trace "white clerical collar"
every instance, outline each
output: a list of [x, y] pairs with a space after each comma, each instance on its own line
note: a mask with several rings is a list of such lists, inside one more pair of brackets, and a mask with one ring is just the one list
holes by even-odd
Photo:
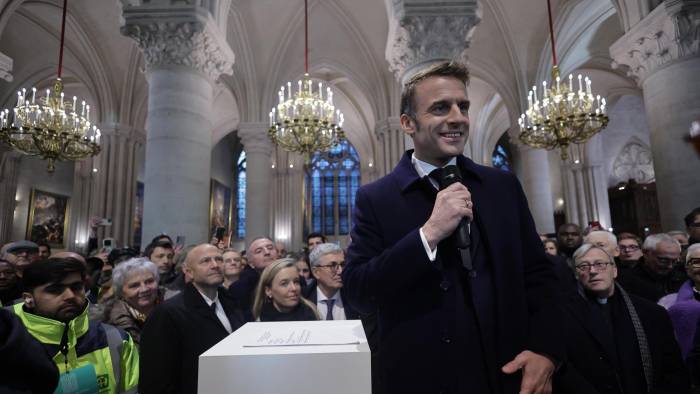
[[[420, 160], [416, 156], [414, 151], [411, 158], [412, 164], [421, 178], [427, 176], [434, 170], [438, 167], [431, 164], [427, 162]], [[456, 165], [456, 157], [453, 157], [444, 167], [450, 165]]]

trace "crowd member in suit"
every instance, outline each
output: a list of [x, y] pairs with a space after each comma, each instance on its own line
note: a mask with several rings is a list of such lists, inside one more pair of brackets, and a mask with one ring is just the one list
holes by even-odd
[[301, 279], [296, 264], [296, 260], [292, 258], [283, 258], [275, 261], [267, 266], [262, 273], [256, 290], [253, 311], [254, 319], [260, 321], [296, 321], [319, 320], [318, 312], [313, 303], [303, 297], [301, 293]]
[[680, 355], [669, 317], [663, 308], [626, 292], [623, 288], [615, 284], [617, 269], [613, 258], [602, 248], [589, 244], [584, 244], [574, 253], [575, 269], [581, 291], [571, 295], [565, 307], [566, 365], [555, 377], [554, 392], [566, 394], [621, 394], [634, 393], [687, 394], [689, 389], [688, 374]]
[[[358, 190], [346, 266], [342, 275], [348, 304], [364, 314], [377, 313], [379, 336], [379, 365], [381, 384], [387, 393], [518, 393], [545, 393], [551, 390], [551, 376], [562, 355], [562, 344], [558, 338], [560, 314], [555, 299], [557, 288], [554, 267], [546, 258], [522, 189], [516, 177], [510, 173], [479, 165], [462, 155], [469, 130], [466, 66], [445, 62], [421, 71], [410, 79], [404, 87], [401, 99], [401, 127], [413, 140], [415, 151], [408, 151], [390, 174]], [[461, 180], [438, 191], [438, 181], [428, 176], [434, 170], [454, 166], [461, 172]], [[468, 232], [471, 247], [460, 250], [451, 234], [459, 227]], [[465, 217], [471, 219], [471, 225], [459, 225]]]
[[145, 394], [158, 393], [197, 393], [198, 357], [207, 350], [244, 324], [243, 318], [240, 312], [226, 296], [223, 285], [223, 258], [220, 250], [215, 246], [208, 244], [200, 244], [190, 251], [183, 266], [186, 276], [191, 279], [182, 292], [167, 300], [156, 308], [147, 319], [142, 331], [140, 348], [141, 362], [139, 393]]
[[581, 229], [577, 224], [571, 223], [567, 223], [559, 226], [557, 233], [557, 238], [560, 254], [570, 260], [575, 250], [581, 245], [583, 241]]
[[0, 306], [8, 306], [20, 301], [22, 293], [22, 288], [21, 281], [17, 274], [17, 269], [12, 260], [16, 258], [12, 255], [0, 255]]
[[553, 256], [557, 256], [558, 254], [558, 248], [556, 240], [552, 239], [544, 239], [543, 243], [545, 250], [546, 253]]
[[344, 250], [338, 245], [331, 243], [325, 243], [316, 246], [310, 254], [311, 268], [315, 281], [305, 289], [304, 296], [312, 302], [316, 307], [322, 320], [351, 320], [359, 318], [359, 314], [349, 306], [343, 299], [343, 284], [341, 275], [345, 262]]
[[633, 268], [626, 271], [624, 275], [619, 279], [620, 284], [630, 293], [656, 303], [664, 296], [678, 291], [683, 282], [687, 281], [687, 275], [683, 272], [676, 269], [681, 253], [681, 247], [677, 240], [664, 233], [648, 235], [643, 244], [644, 259]]
[[253, 239], [246, 252], [246, 255], [250, 269], [244, 269], [241, 273], [238, 280], [229, 287], [228, 294], [234, 301], [239, 309], [243, 312], [246, 321], [253, 321], [252, 305], [254, 300], [256, 286], [259, 281], [261, 272], [270, 264], [278, 258], [277, 251], [274, 244], [270, 238], [264, 237]]

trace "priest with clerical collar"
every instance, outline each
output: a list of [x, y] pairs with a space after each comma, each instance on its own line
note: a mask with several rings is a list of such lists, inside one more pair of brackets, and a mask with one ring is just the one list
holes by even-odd
[[559, 393], [688, 393], [690, 388], [688, 372], [681, 358], [679, 348], [673, 333], [669, 317], [662, 307], [628, 293], [615, 281], [617, 270], [613, 257], [604, 249], [594, 245], [585, 243], [574, 252], [573, 256], [579, 292], [572, 294], [565, 304], [566, 367], [557, 372], [554, 381], [554, 392]]

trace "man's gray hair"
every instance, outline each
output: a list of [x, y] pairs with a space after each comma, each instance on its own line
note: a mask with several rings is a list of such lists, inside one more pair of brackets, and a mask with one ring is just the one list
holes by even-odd
[[604, 230], [596, 230], [590, 232], [583, 238], [583, 242], [586, 243], [591, 243], [590, 238], [592, 235], [603, 234], [607, 237], [610, 245], [614, 247], [615, 246], [617, 246], [618, 241], [616, 236], [611, 232]]
[[321, 262], [321, 258], [326, 255], [329, 254], [343, 253], [343, 249], [339, 246], [333, 243], [323, 243], [315, 247], [310, 254], [309, 258], [311, 267], [314, 268], [319, 266]]
[[158, 284], [159, 280], [159, 276], [158, 267], [147, 258], [145, 257], [135, 257], [119, 264], [114, 269], [112, 275], [112, 287], [117, 297], [121, 297], [122, 293], [122, 287], [133, 274], [151, 273]]
[[610, 262], [614, 263], [614, 258], [606, 251], [602, 248], [592, 244], [588, 243], [584, 243], [574, 252], [573, 256], [574, 264], [574, 269], [577, 262], [581, 260], [587, 253], [593, 249], [601, 250], [608, 258]]
[[679, 249], [681, 248], [680, 244], [676, 239], [665, 233], [660, 233], [656, 234], [652, 234], [646, 237], [643, 244], [642, 249], [645, 251], [651, 251], [655, 252], [659, 243], [670, 243], [676, 245]]
[[697, 243], [690, 245], [687, 250], [686, 259], [686, 264], [690, 261], [691, 257], [692, 254], [700, 250], [700, 243]]

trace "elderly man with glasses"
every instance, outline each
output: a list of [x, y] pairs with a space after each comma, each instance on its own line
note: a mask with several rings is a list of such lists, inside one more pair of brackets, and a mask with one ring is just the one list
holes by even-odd
[[343, 249], [338, 245], [331, 243], [322, 243], [314, 247], [310, 254], [311, 272], [315, 280], [305, 290], [305, 297], [315, 304], [322, 320], [344, 320], [359, 319], [359, 314], [345, 303], [342, 296], [342, 292], [343, 282], [341, 276], [343, 268], [345, 264], [345, 257]]
[[643, 260], [633, 268], [628, 270], [619, 280], [622, 286], [631, 293], [656, 303], [664, 296], [678, 291], [683, 282], [687, 280], [687, 276], [680, 262], [681, 252], [681, 247], [676, 239], [664, 233], [650, 235], [646, 238], [642, 247], [643, 253]]
[[583, 244], [573, 255], [579, 291], [571, 295], [564, 306], [567, 368], [562, 368], [555, 376], [553, 393], [662, 393], [669, 394], [690, 392], [689, 376], [681, 358], [679, 348], [674, 337], [670, 320], [663, 308], [626, 292], [615, 280], [618, 273], [613, 257], [600, 247], [590, 244]]

